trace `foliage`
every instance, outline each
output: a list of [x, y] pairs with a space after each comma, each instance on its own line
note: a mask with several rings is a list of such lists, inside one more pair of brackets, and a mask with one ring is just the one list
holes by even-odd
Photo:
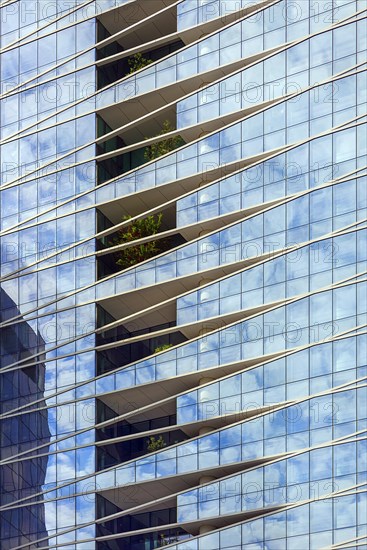
[[167, 445], [166, 444], [162, 436], [163, 435], [161, 435], [156, 438], [155, 436], [151, 436], [149, 437], [149, 441], [147, 445], [147, 450], [151, 452], [159, 450], [165, 447]]
[[172, 347], [174, 345], [172, 344], [164, 344], [160, 346], [155, 347], [154, 353], [157, 353], [163, 351]]
[[162, 533], [161, 535], [160, 533], [160, 538], [159, 543], [160, 547], [167, 546], [175, 542], [179, 542], [179, 540], [178, 536], [173, 538], [168, 537], [168, 538], [166, 537], [164, 533]]
[[170, 544], [170, 541], [166, 539], [165, 535], [162, 533], [161, 535], [160, 533], [160, 538], [159, 543], [160, 547], [167, 546]]
[[144, 56], [140, 53], [136, 53], [127, 60], [130, 69], [129, 73], [131, 74], [152, 63], [152, 60], [142, 57]]
[[[130, 224], [120, 230], [115, 238], [110, 244], [113, 246], [137, 240], [146, 237], [157, 234], [160, 228], [162, 221], [162, 213], [155, 215], [151, 215], [143, 219], [135, 220]], [[132, 246], [117, 252], [118, 258], [116, 263], [124, 269], [130, 267], [154, 256], [165, 250], [167, 243], [163, 240], [159, 241], [152, 241]], [[124, 216], [123, 221], [130, 219], [132, 216]]]
[[[181, 146], [185, 143], [181, 136], [177, 135], [160, 141], [153, 144], [145, 148], [144, 156], [145, 160], [150, 161], [155, 159], [176, 149]], [[167, 133], [171, 132], [176, 128], [173, 128], [168, 120], [165, 120], [162, 125], [162, 131], [157, 135], [163, 135]]]

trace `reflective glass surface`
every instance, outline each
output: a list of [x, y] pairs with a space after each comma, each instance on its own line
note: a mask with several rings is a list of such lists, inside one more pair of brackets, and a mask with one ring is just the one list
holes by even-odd
[[[367, 120], [367, 21], [365, 0], [305, 1], [281, 0], [261, 6], [255, 0], [190, 0], [146, 3], [123, 0], [60, 1], [18, 0], [0, 6], [0, 128], [0, 329], [0, 549], [7, 550], [42, 548], [69, 550], [146, 550], [169, 545], [176, 550], [281, 550], [364, 547], [367, 535], [366, 483], [367, 479]], [[101, 179], [100, 122], [133, 148], [167, 116], [186, 144], [149, 161], [147, 154], [136, 168], [118, 170]], [[107, 247], [123, 215], [148, 217], [152, 211], [163, 214], [162, 230], [174, 234], [164, 251], [124, 267]], [[173, 53], [130, 72], [132, 56], [144, 41], [165, 43]], [[116, 73], [101, 84], [102, 66]], [[117, 130], [131, 121], [131, 133]], [[146, 44], [141, 53], [150, 57], [152, 52]], [[113, 161], [119, 156], [104, 144]], [[95, 46], [102, 36], [110, 44]]]

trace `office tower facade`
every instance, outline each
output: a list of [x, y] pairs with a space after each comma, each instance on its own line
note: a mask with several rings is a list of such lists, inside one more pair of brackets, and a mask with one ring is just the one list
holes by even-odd
[[165, 546], [177, 550], [367, 548], [367, 301], [366, 70], [367, 26], [365, 0], [61, 0], [8, 0], [1, 3], [1, 147], [1, 369], [0, 547], [6, 550], [59, 548], [65, 550], [148, 550]]

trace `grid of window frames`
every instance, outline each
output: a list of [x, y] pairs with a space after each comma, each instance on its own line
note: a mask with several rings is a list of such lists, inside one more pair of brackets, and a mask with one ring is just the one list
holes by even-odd
[[[152, 550], [163, 545], [178, 550], [237, 550], [364, 547], [367, 536], [366, 480], [367, 380], [367, 171], [366, 92], [367, 21], [365, 0], [207, 0], [157, 0], [149, 5], [138, 0], [58, 0], [51, 5], [40, 0], [16, 0], [0, 6], [1, 53], [0, 140], [1, 179], [0, 184], [0, 431], [0, 547], [9, 550], [40, 548], [71, 550]], [[124, 266], [120, 250], [108, 250], [122, 237], [115, 228], [129, 216], [149, 217], [152, 210], [163, 218], [163, 249]], [[167, 122], [182, 136], [177, 148], [168, 150], [164, 138], [162, 159], [140, 152], [143, 137]], [[115, 177], [101, 178], [101, 127], [115, 133], [104, 149], [116, 164]], [[134, 170], [119, 161], [121, 144], [141, 153]], [[160, 58], [152, 44], [159, 38], [165, 45]], [[161, 109], [169, 105], [169, 121], [163, 122]], [[136, 133], [122, 129], [136, 123]], [[132, 243], [127, 251], [145, 250]]]

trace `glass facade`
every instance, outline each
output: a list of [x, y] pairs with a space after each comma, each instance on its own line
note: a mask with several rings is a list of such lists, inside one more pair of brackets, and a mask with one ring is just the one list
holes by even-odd
[[177, 550], [367, 549], [367, 19], [366, 0], [59, 0], [9, 0], [0, 4], [0, 163], [0, 349], [0, 548], [6, 550], [151, 550], [165, 546]]

